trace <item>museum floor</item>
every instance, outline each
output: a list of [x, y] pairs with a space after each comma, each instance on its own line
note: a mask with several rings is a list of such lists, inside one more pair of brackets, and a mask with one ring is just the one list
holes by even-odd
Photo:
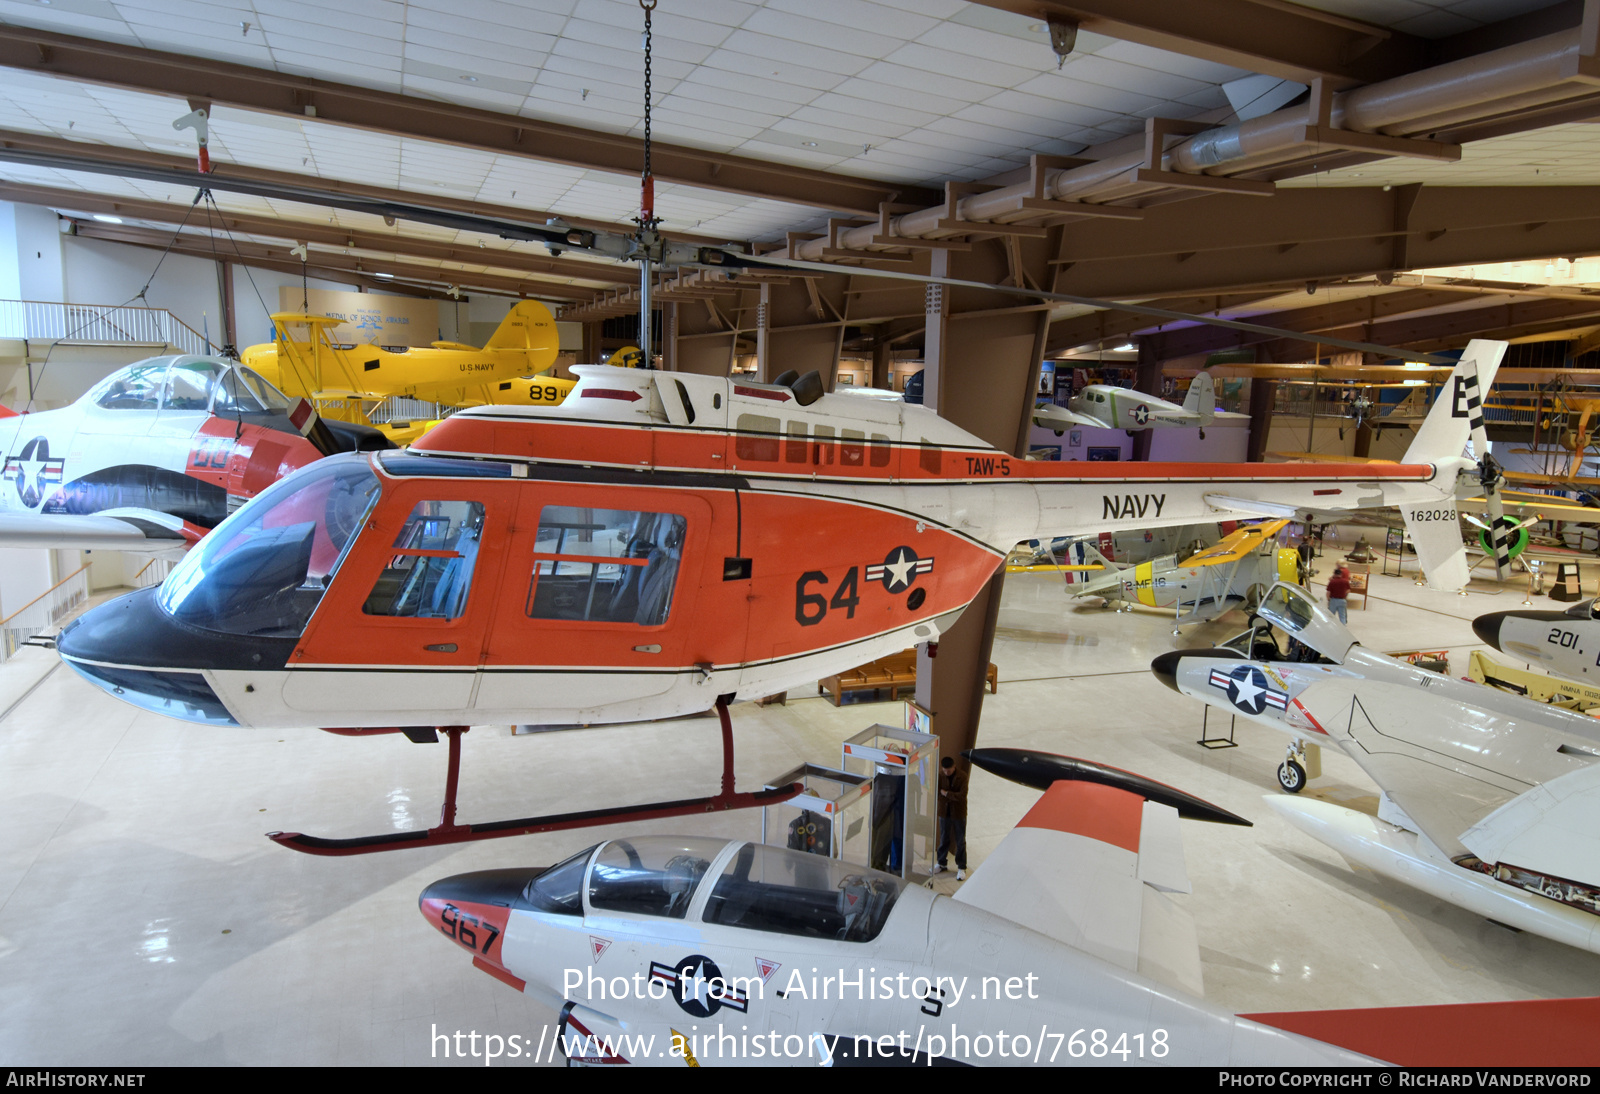
[[[483, 974], [418, 916], [416, 895], [432, 879], [472, 869], [550, 863], [616, 830], [602, 829], [346, 859], [313, 858], [278, 848], [261, 834], [273, 828], [348, 836], [436, 822], [446, 751], [393, 738], [354, 739], [319, 733], [202, 728], [142, 713], [91, 688], [44, 651], [30, 649], [0, 668], [0, 1057], [13, 1065], [394, 1064], [434, 1062], [432, 1034], [471, 1030], [536, 1037], [555, 1014]], [[1240, 723], [1237, 748], [1212, 752], [1197, 746], [1202, 706], [1163, 687], [1147, 671], [1154, 654], [1227, 636], [1243, 626], [1237, 614], [1173, 638], [1170, 616], [1145, 608], [1125, 615], [1068, 602], [1056, 575], [1015, 575], [1007, 580], [994, 651], [1001, 687], [984, 705], [981, 742], [1049, 750], [1111, 763], [1183, 788], [1255, 820], [1255, 828], [1184, 824], [1192, 895], [1180, 898], [1198, 924], [1208, 999], [1241, 1013], [1600, 994], [1600, 957], [1512, 931], [1364, 871], [1279, 821], [1260, 801], [1275, 785], [1285, 739], [1267, 729]], [[498, 818], [711, 793], [719, 763], [717, 721], [709, 719], [514, 736], [508, 727], [478, 727], [465, 737], [462, 820]], [[898, 721], [898, 703], [833, 705], [796, 691], [786, 706], [734, 708], [741, 790], [808, 760], [837, 766], [840, 741], [876, 721]], [[1374, 577], [1369, 608], [1349, 613], [1357, 639], [1378, 650], [1450, 649], [1458, 675], [1474, 643], [1472, 616], [1522, 605], [1521, 585], [1461, 597], [1422, 590], [1408, 577]], [[973, 776], [969, 833], [976, 866], [1038, 795], [979, 772]], [[1375, 809], [1375, 789], [1350, 761], [1325, 751], [1323, 776], [1307, 792], [1359, 808]], [[746, 812], [634, 827], [757, 838], [760, 815]]]

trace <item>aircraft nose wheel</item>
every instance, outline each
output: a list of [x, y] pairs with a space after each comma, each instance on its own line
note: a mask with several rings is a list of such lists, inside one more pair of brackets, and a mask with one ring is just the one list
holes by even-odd
[[1298, 793], [1306, 786], [1307, 776], [1304, 767], [1293, 758], [1284, 761], [1277, 770], [1277, 778], [1283, 790], [1289, 793]]

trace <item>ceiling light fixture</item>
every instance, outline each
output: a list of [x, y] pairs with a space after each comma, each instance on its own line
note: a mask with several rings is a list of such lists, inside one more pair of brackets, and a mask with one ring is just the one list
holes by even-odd
[[479, 82], [478, 76], [468, 75], [463, 75], [459, 78], [467, 82], [475, 83]]
[[120, 224], [124, 223], [123, 219], [113, 215], [97, 214], [93, 214], [92, 219], [99, 222], [111, 224]]
[[818, 142], [814, 141], [803, 141], [801, 146], [805, 147], [814, 148], [818, 146]]

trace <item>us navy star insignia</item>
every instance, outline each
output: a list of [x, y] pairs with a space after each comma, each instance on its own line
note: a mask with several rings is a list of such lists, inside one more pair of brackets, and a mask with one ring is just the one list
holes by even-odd
[[881, 581], [888, 592], [897, 593], [904, 591], [914, 584], [918, 574], [932, 572], [934, 561], [933, 557], [921, 558], [908, 546], [901, 546], [890, 551], [881, 564], [869, 564], [866, 569], [867, 581]]

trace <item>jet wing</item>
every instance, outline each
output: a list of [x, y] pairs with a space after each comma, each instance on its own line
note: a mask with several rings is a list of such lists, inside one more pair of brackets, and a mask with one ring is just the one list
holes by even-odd
[[1351, 740], [1343, 748], [1423, 834], [1450, 858], [1467, 852], [1461, 835], [1499, 807], [1533, 787], [1539, 775], [1515, 750], [1540, 750], [1547, 736], [1548, 750], [1554, 756], [1560, 737], [1533, 722], [1512, 718], [1437, 695], [1428, 695], [1410, 687], [1362, 679], [1336, 678], [1313, 683], [1297, 697], [1299, 705], [1323, 718], [1338, 710], [1338, 725], [1326, 729], [1348, 729]]
[[109, 510], [89, 515], [19, 513], [0, 513], [0, 548], [42, 548], [86, 550], [183, 551], [199, 537], [186, 530], [183, 521], [168, 514], [144, 510]]
[[958, 892], [954, 899], [1006, 918], [1032, 930], [1166, 984], [1197, 995], [1203, 993], [1197, 934], [1189, 914], [1163, 894], [1189, 891], [1176, 809], [1117, 787], [1093, 783], [1060, 781], [1053, 783]]
[[1290, 521], [1279, 519], [1240, 528], [1215, 545], [1192, 556], [1180, 564], [1187, 567], [1213, 566], [1242, 560], [1255, 552], [1279, 533]]

